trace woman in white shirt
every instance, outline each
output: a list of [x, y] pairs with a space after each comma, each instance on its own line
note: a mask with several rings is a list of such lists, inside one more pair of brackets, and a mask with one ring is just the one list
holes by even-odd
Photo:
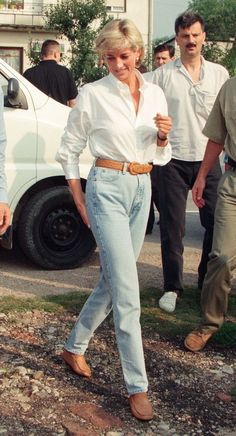
[[[167, 136], [171, 128], [171, 121], [167, 114], [167, 104], [162, 90], [156, 85], [146, 82], [135, 67], [141, 63], [144, 53], [144, 46], [140, 32], [130, 20], [112, 20], [101, 31], [96, 41], [96, 51], [109, 68], [109, 75], [82, 88], [75, 108], [71, 111], [66, 129], [56, 158], [62, 165], [77, 208], [83, 220], [92, 230], [99, 248], [101, 267], [100, 280], [85, 304], [66, 344], [62, 357], [77, 374], [87, 377], [91, 377], [91, 371], [85, 360], [84, 355], [91, 337], [96, 329], [112, 310], [118, 347], [125, 381], [129, 396], [129, 402], [132, 414], [140, 420], [150, 420], [153, 416], [153, 410], [147, 396], [148, 383], [145, 367], [141, 334], [139, 286], [136, 263], [143, 243], [150, 204], [151, 189], [149, 173], [152, 167], [151, 162], [161, 165], [167, 164], [171, 157], [171, 151]], [[79, 170], [79, 155], [88, 143], [95, 161], [88, 177], [86, 188], [86, 201], [81, 188]]]

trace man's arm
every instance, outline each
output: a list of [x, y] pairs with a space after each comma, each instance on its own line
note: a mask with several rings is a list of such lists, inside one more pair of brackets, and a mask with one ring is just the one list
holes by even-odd
[[72, 74], [70, 70], [67, 69], [68, 75], [69, 91], [68, 96], [67, 105], [72, 108], [74, 107], [76, 103], [76, 99], [78, 94], [78, 89]]
[[205, 205], [205, 201], [203, 197], [203, 192], [205, 187], [207, 174], [208, 174], [210, 170], [213, 166], [223, 149], [224, 145], [215, 142], [209, 139], [207, 145], [205, 153], [204, 158], [200, 167], [197, 178], [192, 189], [192, 197], [195, 204], [200, 208]]

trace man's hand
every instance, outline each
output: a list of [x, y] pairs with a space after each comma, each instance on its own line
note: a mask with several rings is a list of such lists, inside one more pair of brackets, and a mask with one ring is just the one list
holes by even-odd
[[198, 208], [202, 208], [205, 204], [205, 200], [202, 197], [206, 182], [205, 178], [203, 178], [197, 177], [197, 178], [192, 189], [192, 198], [194, 202]]
[[0, 203], [0, 235], [5, 233], [10, 224], [10, 209], [8, 205], [9, 204], [4, 203]]

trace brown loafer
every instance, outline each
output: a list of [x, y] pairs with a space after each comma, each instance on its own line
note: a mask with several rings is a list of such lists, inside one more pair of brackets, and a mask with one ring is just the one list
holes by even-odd
[[62, 359], [68, 364], [75, 373], [79, 375], [88, 378], [92, 377], [91, 376], [91, 370], [89, 366], [87, 364], [83, 355], [78, 355], [70, 352], [66, 350], [65, 349], [61, 355]]
[[149, 400], [148, 401], [147, 393], [143, 392], [141, 393], [137, 393], [129, 397], [129, 403], [131, 411], [133, 416], [138, 419], [143, 421], [147, 421], [153, 419], [153, 411], [152, 406]]
[[215, 333], [212, 331], [205, 332], [200, 330], [198, 331], [194, 331], [188, 334], [186, 338], [185, 339], [184, 344], [187, 349], [193, 352], [197, 352], [202, 350], [205, 346], [206, 344], [213, 335]]

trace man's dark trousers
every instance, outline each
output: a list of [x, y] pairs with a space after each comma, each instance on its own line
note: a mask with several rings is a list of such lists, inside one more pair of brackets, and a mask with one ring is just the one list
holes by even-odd
[[[164, 291], [172, 291], [177, 290], [181, 292], [183, 289], [183, 238], [185, 234], [185, 218], [188, 193], [192, 188], [196, 178], [202, 161], [191, 162], [173, 159], [167, 165], [160, 167], [158, 175], [159, 189], [160, 225], [162, 259], [164, 282]], [[204, 191], [205, 206], [199, 210], [201, 224], [205, 229], [202, 250], [202, 254], [198, 270], [198, 286], [201, 290], [204, 278], [207, 268], [208, 256], [211, 250], [212, 244], [214, 220], [214, 213], [217, 196], [217, 186], [222, 173], [219, 161], [218, 161], [208, 174]]]
[[159, 166], [154, 164], [150, 174], [151, 179], [152, 191], [150, 210], [147, 224], [146, 233], [152, 233], [153, 228], [155, 221], [155, 217], [154, 204], [156, 208], [159, 213], [159, 203], [158, 184], [158, 176]]

